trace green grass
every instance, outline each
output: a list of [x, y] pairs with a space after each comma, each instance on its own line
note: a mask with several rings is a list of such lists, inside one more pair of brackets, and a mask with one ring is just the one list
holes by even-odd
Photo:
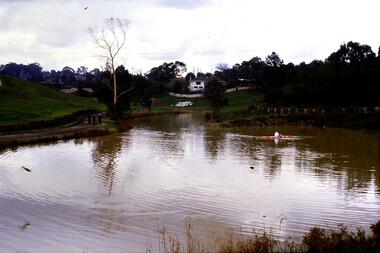
[[223, 120], [231, 119], [237, 117], [237, 114], [243, 109], [245, 109], [250, 106], [260, 103], [262, 100], [262, 94], [256, 91], [238, 91], [234, 92], [225, 94], [225, 97], [228, 99], [229, 105], [220, 108], [221, 116]]
[[[234, 118], [241, 110], [258, 103], [262, 100], [262, 94], [255, 91], [236, 91], [238, 92], [226, 93], [225, 96], [228, 100], [229, 104], [228, 106], [224, 106], [220, 108], [221, 115], [223, 119], [227, 119]], [[177, 103], [181, 101], [189, 101], [193, 102], [192, 110], [197, 111], [202, 111], [210, 109], [209, 103], [206, 99], [202, 98], [191, 99], [185, 98], [177, 98], [167, 95], [162, 95], [157, 97], [160, 101], [160, 105], [156, 107], [153, 107], [153, 110], [163, 110], [169, 108]]]
[[20, 80], [16, 78], [5, 76], [1, 76], [2, 85], [0, 88], [0, 126], [23, 124], [38, 121], [45, 121], [68, 115], [79, 111], [92, 109], [102, 111], [106, 110], [106, 107], [94, 100], [61, 93], [50, 88], [34, 83]]
[[208, 107], [207, 102], [205, 99], [201, 98], [196, 98], [192, 99], [186, 98], [177, 98], [170, 96], [167, 94], [163, 95], [161, 95], [157, 97], [160, 101], [160, 105], [156, 107], [153, 107], [153, 109], [159, 109], [170, 108], [173, 104], [173, 106], [179, 102], [184, 101], [191, 101], [193, 104], [193, 109], [203, 109]]

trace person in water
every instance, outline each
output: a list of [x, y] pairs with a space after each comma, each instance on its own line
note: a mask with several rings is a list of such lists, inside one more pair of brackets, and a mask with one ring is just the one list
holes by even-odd
[[280, 133], [276, 131], [272, 137], [272, 138], [277, 139], [293, 139], [296, 137], [293, 135], [286, 135], [280, 134]]
[[275, 135], [269, 136], [264, 136], [258, 137], [258, 139], [269, 140], [273, 140], [278, 141], [282, 139], [289, 140], [295, 139], [293, 138], [296, 136], [288, 135], [283, 135], [276, 131], [274, 134]]

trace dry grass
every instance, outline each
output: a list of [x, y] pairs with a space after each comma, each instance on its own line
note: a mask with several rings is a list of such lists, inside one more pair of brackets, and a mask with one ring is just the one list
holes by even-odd
[[[291, 238], [285, 241], [282, 241], [265, 232], [255, 232], [248, 236], [235, 235], [231, 233], [226, 236], [215, 239], [215, 246], [212, 248], [206, 248], [204, 243], [194, 236], [193, 228], [189, 219], [185, 223], [185, 236], [184, 245], [177, 237], [170, 234], [165, 226], [158, 230], [159, 240], [159, 253], [204, 253], [208, 252], [231, 253], [251, 253], [294, 252], [322, 253], [347, 252], [380, 252], [380, 220], [375, 224], [371, 226], [372, 233], [366, 234], [364, 230], [358, 229], [354, 232], [348, 230], [345, 226], [341, 225], [334, 229], [327, 229], [316, 227], [310, 229], [302, 238], [302, 242], [297, 242]], [[146, 251], [151, 253], [151, 250]]]
[[[194, 235], [193, 228], [191, 224], [191, 220], [187, 219], [185, 223], [185, 244], [181, 244], [180, 240], [177, 236], [170, 234], [165, 226], [158, 229], [157, 234], [158, 232], [159, 249], [159, 253], [198, 253], [209, 252], [200, 241]], [[146, 251], [151, 252], [151, 249]]]

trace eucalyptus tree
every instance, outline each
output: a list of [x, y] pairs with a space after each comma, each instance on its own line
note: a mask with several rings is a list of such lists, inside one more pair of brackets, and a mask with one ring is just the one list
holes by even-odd
[[134, 88], [132, 84], [128, 89], [121, 90], [120, 85], [118, 84], [116, 71], [118, 66], [122, 65], [121, 58], [122, 52], [126, 45], [127, 31], [129, 27], [129, 21], [124, 19], [116, 18], [110, 18], [105, 20], [102, 27], [98, 28], [90, 28], [89, 31], [92, 37], [93, 41], [99, 50], [98, 56], [102, 58], [105, 62], [105, 69], [110, 72], [112, 83], [108, 82], [104, 82], [107, 86], [113, 93], [113, 109], [115, 109], [118, 102], [119, 98]]

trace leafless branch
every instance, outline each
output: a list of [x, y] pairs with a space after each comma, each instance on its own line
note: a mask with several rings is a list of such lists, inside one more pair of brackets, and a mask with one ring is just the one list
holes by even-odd
[[126, 37], [126, 33], [128, 28], [129, 22], [125, 20], [117, 18], [112, 18], [105, 20], [103, 27], [97, 31], [93, 28], [89, 29], [90, 33], [95, 45], [104, 52], [98, 56], [102, 58], [106, 61], [106, 64], [111, 73], [111, 79], [113, 79], [113, 86], [107, 83], [106, 83], [109, 88], [113, 91], [114, 95], [114, 106], [117, 102], [117, 99], [134, 88], [134, 85], [129, 89], [117, 94], [117, 84], [116, 75], [115, 71], [117, 66], [118, 57], [121, 51], [125, 47]]
[[126, 90], [125, 90], [118, 95], [117, 98], [118, 98], [127, 93], [128, 92], [132, 91], [134, 88], [134, 86], [130, 88]]

